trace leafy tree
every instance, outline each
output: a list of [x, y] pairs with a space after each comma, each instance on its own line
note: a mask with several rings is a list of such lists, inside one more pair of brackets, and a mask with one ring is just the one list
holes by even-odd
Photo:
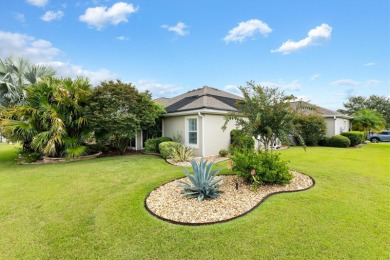
[[61, 156], [74, 157], [82, 155], [86, 152], [86, 146], [83, 144], [87, 137], [90, 131], [87, 119], [84, 113], [86, 102], [91, 92], [91, 87], [87, 79], [80, 78], [73, 80], [69, 78], [65, 79], [60, 79], [49, 77], [41, 80], [35, 85], [26, 88], [26, 93], [25, 104], [6, 108], [1, 113], [1, 122], [6, 136], [9, 140], [22, 143], [24, 149], [34, 152], [39, 152], [44, 155], [60, 157]]
[[92, 95], [89, 100], [88, 113], [91, 123], [91, 125], [94, 130], [96, 138], [99, 143], [104, 143], [110, 140], [114, 142], [115, 146], [120, 149], [122, 153], [126, 150], [132, 138], [136, 136], [137, 131], [153, 127], [157, 120], [164, 110], [160, 105], [152, 101], [150, 92], [140, 92], [131, 84], [124, 83], [119, 81], [102, 82], [100, 86], [94, 88]]
[[390, 98], [383, 96], [372, 95], [367, 98], [362, 96], [353, 96], [349, 98], [347, 102], [343, 104], [346, 109], [340, 109], [336, 111], [352, 116], [355, 113], [362, 109], [367, 109], [374, 110], [378, 112], [385, 118], [386, 122], [386, 128], [390, 128]]
[[225, 118], [225, 123], [223, 128], [226, 128], [227, 123], [232, 120], [235, 120], [236, 124], [244, 133], [254, 137], [260, 143], [264, 145], [266, 151], [268, 151], [269, 147], [279, 139], [283, 141], [289, 141], [289, 134], [295, 133], [295, 130], [293, 122], [293, 113], [289, 102], [295, 98], [294, 96], [285, 94], [276, 88], [264, 87], [257, 85], [252, 81], [247, 83], [247, 87], [239, 87], [243, 95], [244, 99], [237, 102], [237, 111], [228, 114]]
[[366, 133], [371, 130], [376, 131], [382, 130], [385, 126], [386, 123], [385, 120], [380, 113], [374, 110], [366, 109], [362, 109], [353, 114], [354, 121], [353, 119], [353, 126], [354, 130], [362, 131]]
[[24, 91], [24, 87], [29, 85], [33, 85], [35, 84], [44, 77], [52, 76], [55, 74], [55, 70], [49, 66], [32, 64], [29, 60], [22, 57], [14, 58], [16, 57], [9, 57], [4, 60], [0, 59], [0, 105], [6, 107], [7, 107], [13, 104], [18, 104], [22, 102], [26, 93]]

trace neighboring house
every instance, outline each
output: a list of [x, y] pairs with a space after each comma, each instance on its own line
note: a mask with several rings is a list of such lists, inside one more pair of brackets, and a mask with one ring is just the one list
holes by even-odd
[[221, 90], [205, 86], [199, 89], [194, 90], [172, 98], [160, 98], [154, 101], [165, 106], [166, 112], [162, 117], [162, 136], [172, 137], [177, 136], [181, 136], [183, 144], [194, 149], [194, 156], [206, 156], [217, 155], [221, 149], [228, 149], [230, 142], [230, 131], [236, 128], [234, 122], [229, 122], [226, 129], [223, 132], [222, 127], [225, 121], [224, 115], [232, 111], [236, 111], [235, 104], [237, 100], [242, 100], [243, 98]]
[[339, 112], [328, 109], [311, 104], [307, 102], [299, 101], [291, 102], [291, 108], [296, 109], [300, 104], [307, 108], [308, 106], [313, 108], [312, 110], [304, 109], [304, 112], [309, 114], [311, 113], [318, 114], [322, 115], [325, 119], [326, 125], [326, 132], [325, 136], [330, 137], [334, 135], [338, 135], [343, 132], [347, 132], [351, 130], [352, 126], [352, 117], [339, 113]]
[[[237, 128], [233, 121], [229, 122], [226, 129], [222, 130], [225, 121], [224, 116], [228, 113], [236, 110], [235, 103], [239, 100], [243, 100], [242, 97], [217, 89], [206, 86], [171, 98], [159, 98], [154, 100], [165, 107], [166, 113], [162, 115], [162, 136], [171, 137], [181, 137], [181, 142], [187, 146], [193, 148], [195, 156], [208, 156], [217, 155], [221, 149], [228, 149], [230, 142], [230, 131]], [[315, 110], [306, 110], [305, 113], [318, 113], [324, 117], [327, 125], [326, 136], [332, 136], [351, 129], [351, 117], [338, 113], [338, 112], [299, 101], [291, 103], [292, 108], [296, 108], [299, 103], [310, 106], [315, 107]], [[143, 143], [147, 139], [146, 132], [144, 131], [138, 133], [131, 146], [137, 150], [143, 149]]]

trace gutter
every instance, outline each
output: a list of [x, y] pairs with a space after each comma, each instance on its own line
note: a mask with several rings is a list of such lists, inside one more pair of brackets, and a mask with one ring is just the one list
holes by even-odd
[[204, 118], [204, 114], [203, 116], [199, 110], [198, 115], [198, 116], [202, 118], [202, 140], [201, 144], [202, 143], [201, 155], [203, 158], [204, 154], [204, 142], [205, 138], [204, 135], [205, 137], [204, 130], [204, 124], [205, 126], [204, 121], [205, 121]]

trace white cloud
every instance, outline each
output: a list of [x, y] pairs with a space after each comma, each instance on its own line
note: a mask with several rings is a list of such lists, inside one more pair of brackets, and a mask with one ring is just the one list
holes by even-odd
[[329, 40], [331, 36], [332, 29], [329, 25], [324, 23], [325, 24], [320, 25], [315, 28], [310, 30], [307, 37], [301, 40], [296, 42], [291, 40], [288, 40], [281, 45], [278, 49], [272, 50], [270, 51], [273, 52], [279, 52], [283, 54], [289, 54], [296, 51], [300, 50], [309, 46], [317, 44], [324, 40]]
[[315, 74], [311, 76], [309, 81], [313, 81], [320, 77], [321, 75], [317, 73], [318, 74]]
[[58, 55], [62, 54], [61, 50], [52, 46], [51, 42], [41, 39], [35, 39], [34, 37], [27, 35], [0, 31], [0, 57], [5, 58], [11, 56], [22, 56], [30, 60], [35, 63], [43, 64], [53, 66], [57, 71], [56, 75], [60, 77], [69, 77], [74, 78], [78, 76], [88, 77], [92, 84], [97, 84], [104, 80], [109, 80], [118, 78], [116, 74], [106, 69], [100, 69], [93, 71], [85, 69], [80, 66], [56, 60]]
[[79, 17], [79, 20], [88, 24], [89, 26], [94, 27], [98, 30], [100, 30], [110, 24], [114, 25], [118, 25], [120, 23], [124, 23], [128, 22], [128, 16], [137, 11], [137, 8], [130, 4], [122, 2], [116, 2], [112, 7], [108, 8], [105, 6], [100, 6], [92, 8], [87, 8], [84, 14]]
[[381, 81], [373, 79], [369, 80], [367, 80], [366, 84], [369, 86], [376, 86], [380, 84], [381, 82]]
[[373, 62], [369, 62], [363, 65], [364, 66], [373, 66], [377, 64]]
[[331, 82], [332, 85], [339, 86], [356, 86], [360, 84], [360, 82], [355, 81], [351, 79], [342, 79], [338, 80]]
[[229, 92], [238, 96], [243, 96], [241, 91], [237, 86], [233, 85], [226, 85], [224, 88], [225, 91]]
[[55, 20], [61, 20], [64, 14], [62, 11], [47, 11], [42, 17], [41, 15], [41, 20], [48, 22]]
[[311, 102], [310, 98], [308, 96], [300, 95], [299, 96], [295, 96], [297, 97], [293, 100], [295, 101], [298, 101]]
[[26, 2], [32, 5], [39, 7], [44, 7], [48, 2], [48, 0], [26, 0]]
[[164, 97], [170, 97], [174, 96], [178, 94], [182, 91], [183, 87], [177, 87], [171, 84], [163, 84], [159, 83], [154, 80], [145, 79], [141, 79], [137, 81], [136, 81], [135, 85], [140, 91], [144, 91], [147, 90], [151, 92], [153, 97], [153, 98]]
[[54, 62], [50, 62], [44, 63], [51, 66], [57, 71], [57, 72], [56, 76], [63, 77], [69, 77], [74, 78], [79, 76], [81, 77], [85, 77], [89, 79], [91, 84], [93, 85], [97, 85], [103, 81], [114, 80], [118, 78], [118, 75], [106, 69], [99, 69], [95, 71], [88, 70], [83, 68], [82, 66], [76, 65], [71, 64], [58, 61], [52, 61]]
[[21, 13], [14, 13], [14, 16], [17, 21], [21, 23], [24, 23], [25, 21], [25, 15]]
[[163, 25], [160, 27], [168, 29], [168, 31], [172, 31], [176, 33], [176, 34], [180, 36], [184, 36], [190, 33], [188, 32], [190, 31], [186, 30], [188, 27], [188, 26], [182, 22], [179, 22], [174, 26]]
[[289, 82], [285, 82], [284, 80], [279, 80], [275, 82], [268, 81], [262, 82], [260, 82], [260, 85], [268, 87], [277, 88], [284, 90], [296, 91], [300, 91], [302, 87], [302, 86], [299, 82], [299, 80], [293, 80]]
[[122, 41], [127, 41], [130, 39], [127, 37], [123, 36], [120, 36], [116, 37], [117, 40]]
[[37, 39], [29, 35], [0, 31], [0, 57], [17, 56], [23, 56], [29, 59], [34, 62], [43, 62], [52, 60], [56, 56], [62, 52], [57, 48], [53, 47], [50, 42], [42, 39]]
[[256, 19], [252, 19], [245, 22], [240, 22], [237, 27], [234, 28], [229, 31], [228, 35], [225, 36], [223, 40], [227, 42], [235, 41], [242, 42], [258, 33], [265, 35], [269, 34], [272, 30], [268, 25], [260, 20]]

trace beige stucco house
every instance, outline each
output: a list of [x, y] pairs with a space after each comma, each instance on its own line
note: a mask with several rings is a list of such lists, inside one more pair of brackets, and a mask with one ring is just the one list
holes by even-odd
[[221, 149], [228, 149], [230, 142], [230, 131], [236, 128], [234, 122], [229, 122], [226, 129], [223, 132], [222, 127], [225, 121], [224, 116], [229, 112], [236, 111], [235, 105], [236, 101], [243, 98], [230, 93], [206, 86], [201, 88], [194, 90], [172, 98], [159, 98], [155, 102], [165, 106], [166, 112], [162, 117], [162, 136], [173, 137], [181, 136], [182, 143], [189, 147], [193, 148], [195, 156], [206, 156], [217, 155]]
[[[225, 131], [221, 130], [225, 122], [224, 117], [228, 112], [236, 111], [235, 103], [243, 98], [239, 96], [217, 89], [206, 86], [171, 98], [159, 98], [154, 100], [165, 107], [166, 112], [162, 117], [162, 136], [171, 137], [181, 137], [181, 142], [187, 146], [193, 148], [195, 156], [208, 156], [217, 155], [221, 149], [228, 149], [230, 142], [230, 131], [236, 128], [234, 121], [229, 122]], [[320, 113], [325, 119], [327, 126], [326, 136], [336, 135], [351, 129], [351, 117], [339, 113], [325, 108], [306, 103], [316, 109], [308, 110], [307, 113]], [[147, 131], [138, 132], [136, 139], [132, 141], [132, 148], [138, 150], [143, 149], [143, 144], [147, 138]], [[294, 110], [297, 106], [298, 102], [292, 102], [291, 105]]]

